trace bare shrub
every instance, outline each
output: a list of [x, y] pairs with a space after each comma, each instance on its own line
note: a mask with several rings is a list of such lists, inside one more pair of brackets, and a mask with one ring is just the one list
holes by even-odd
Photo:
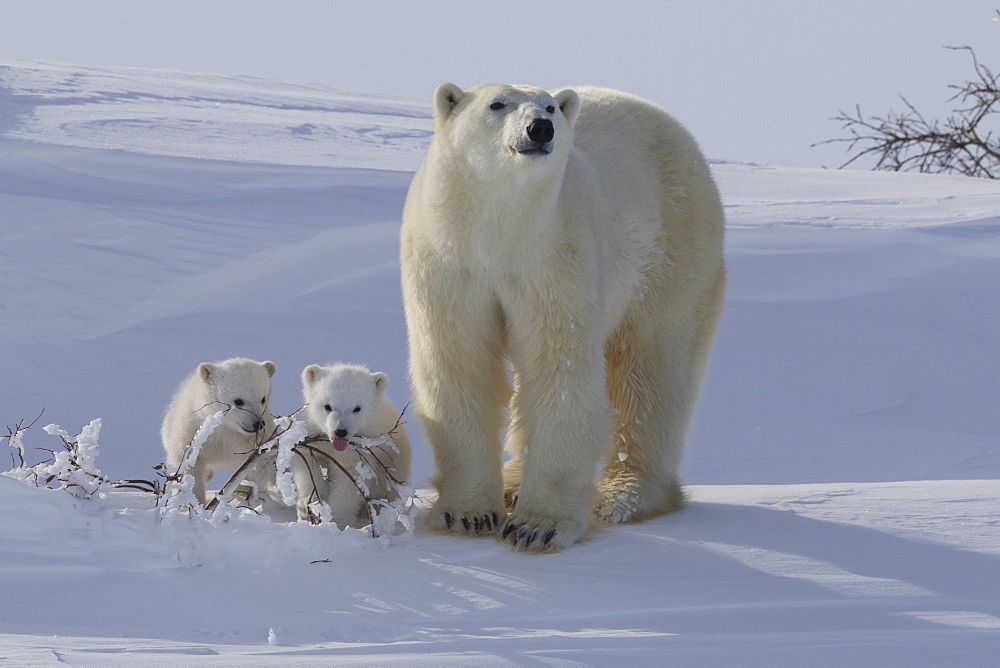
[[865, 157], [876, 158], [874, 170], [893, 171], [917, 171], [923, 173], [951, 173], [991, 179], [1000, 179], [1000, 138], [994, 132], [1000, 108], [1000, 88], [997, 74], [980, 62], [971, 47], [945, 47], [967, 51], [971, 57], [976, 77], [959, 85], [948, 86], [956, 92], [947, 100], [957, 104], [951, 115], [942, 120], [926, 117], [901, 95], [906, 110], [901, 112], [890, 111], [884, 116], [865, 117], [857, 105], [853, 115], [842, 111], [833, 119], [843, 123], [842, 129], [849, 132], [850, 136], [831, 139], [813, 145], [847, 142], [851, 158], [839, 167], [844, 168]]

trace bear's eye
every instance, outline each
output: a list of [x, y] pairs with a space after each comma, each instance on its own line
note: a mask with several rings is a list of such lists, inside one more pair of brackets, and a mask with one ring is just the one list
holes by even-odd
[[234, 405], [238, 407], [242, 407], [245, 403], [243, 399], [239, 398], [238, 398], [234, 400]]
[[551, 105], [550, 105], [546, 107], [546, 111], [551, 114], [555, 112], [555, 107]]
[[324, 407], [327, 412], [332, 412], [332, 406], [331, 408], [330, 404], [325, 404], [325, 406]]
[[360, 406], [356, 406], [353, 410], [354, 413], [356, 413], [360, 412], [361, 408]]
[[489, 108], [492, 110], [496, 111], [504, 109], [506, 105], [502, 102], [498, 101], [496, 101], [491, 104]]

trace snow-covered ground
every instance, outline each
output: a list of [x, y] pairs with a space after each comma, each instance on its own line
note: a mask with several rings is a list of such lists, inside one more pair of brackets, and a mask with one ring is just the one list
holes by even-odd
[[[727, 205], [730, 289], [685, 467], [692, 503], [683, 512], [642, 524], [610, 527], [560, 555], [515, 555], [491, 541], [412, 534], [372, 540], [365, 531], [280, 522], [230, 511], [209, 519], [161, 516], [141, 494], [121, 491], [88, 501], [0, 476], [0, 663], [93, 665], [532, 664], [991, 664], [1000, 649], [1000, 183], [952, 177], [788, 169], [715, 161], [713, 168]], [[28, 447], [60, 447], [41, 427], [55, 422], [71, 433], [101, 417], [99, 467], [114, 478], [149, 478], [162, 455], [157, 428], [172, 391], [197, 363], [239, 355], [275, 360], [274, 410], [286, 415], [300, 406], [299, 371], [309, 363], [359, 361], [391, 375], [389, 395], [400, 407], [407, 402], [405, 327], [398, 284], [397, 235], [402, 199], [432, 129], [427, 103], [238, 77], [0, 61], [0, 427], [45, 414], [23, 437]], [[417, 422], [410, 420], [415, 480], [424, 497], [432, 458]], [[13, 450], [2, 443], [3, 469]]]

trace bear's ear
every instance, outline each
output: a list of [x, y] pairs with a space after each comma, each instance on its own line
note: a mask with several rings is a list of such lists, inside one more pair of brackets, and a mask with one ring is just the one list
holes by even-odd
[[214, 366], [210, 363], [203, 363], [199, 365], [198, 370], [199, 375], [204, 382], [209, 382], [214, 371]]
[[312, 385], [321, 368], [318, 364], [312, 364], [305, 368], [302, 373], [302, 381], [304, 386], [308, 387]]
[[433, 96], [433, 112], [434, 118], [439, 120], [446, 119], [451, 113], [464, 96], [462, 89], [451, 83], [441, 83], [435, 90]]
[[570, 124], [572, 128], [575, 124], [577, 114], [579, 110], [580, 102], [578, 94], [573, 89], [564, 89], [557, 92], [553, 96], [557, 102], [564, 116]]
[[269, 376], [273, 377], [276, 370], [275, 364], [271, 361], [266, 361], [261, 364], [267, 372]]
[[387, 388], [389, 379], [385, 373], [380, 372], [376, 372], [372, 374], [376, 387], [378, 390], [383, 391]]

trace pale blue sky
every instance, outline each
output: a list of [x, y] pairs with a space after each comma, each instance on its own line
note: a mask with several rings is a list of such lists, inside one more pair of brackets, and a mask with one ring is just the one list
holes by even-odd
[[839, 134], [830, 116], [859, 102], [869, 114], [899, 107], [899, 92], [933, 115], [946, 112], [947, 85], [972, 74], [967, 55], [944, 50], [943, 45], [973, 45], [982, 61], [1000, 70], [1000, 23], [992, 21], [1000, 0], [847, 0], [635, 2], [458, 0], [341, 2], [306, 0], [219, 2], [208, 0], [0, 0], [0, 55], [13, 58], [249, 75], [427, 99], [436, 84], [447, 79], [463, 86], [504, 80], [550, 87], [587, 83], [619, 88], [650, 98], [672, 112], [695, 133], [709, 157], [794, 166], [835, 166], [844, 160], [843, 147], [810, 148], [808, 144]]

